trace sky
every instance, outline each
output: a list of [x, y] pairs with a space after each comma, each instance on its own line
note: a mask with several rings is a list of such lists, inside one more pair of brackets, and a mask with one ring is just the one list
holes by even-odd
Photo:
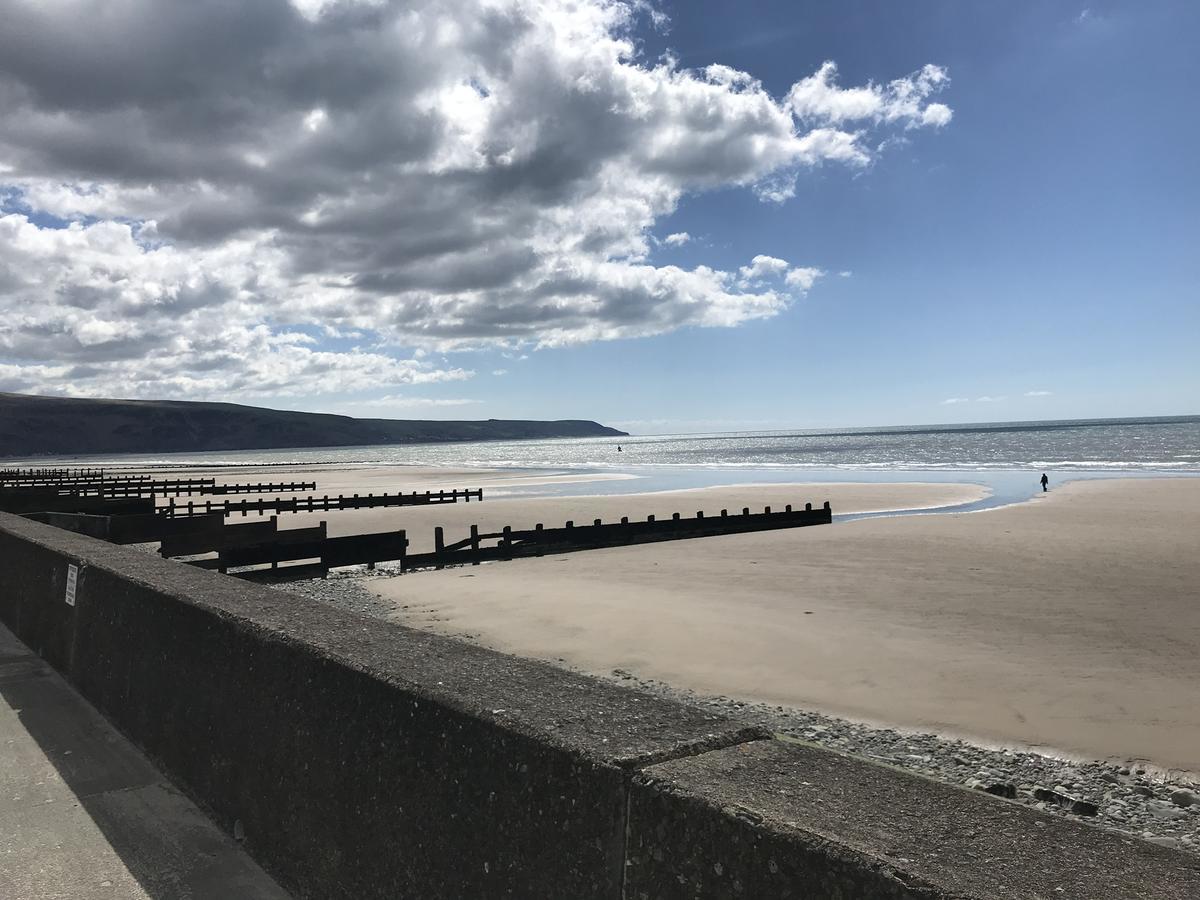
[[1200, 4], [1154, 0], [1136, 3], [1004, 2], [618, 2], [614, 0], [121, 0], [0, 0], [0, 391], [95, 397], [212, 400], [385, 418], [586, 418], [645, 433], [1200, 413], [1200, 126], [1193, 86], [1200, 82]]

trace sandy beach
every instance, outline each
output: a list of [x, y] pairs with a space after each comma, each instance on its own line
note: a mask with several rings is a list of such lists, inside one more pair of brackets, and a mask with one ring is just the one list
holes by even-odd
[[[870, 519], [809, 528], [635, 546], [363, 581], [406, 623], [472, 638], [500, 650], [547, 659], [604, 676], [618, 669], [694, 692], [812, 710], [866, 722], [1088, 758], [1134, 760], [1197, 773], [1200, 766], [1200, 479], [1117, 479], [1075, 482], [1020, 504], [979, 512]], [[283, 530], [326, 521], [330, 535], [406, 529], [414, 553], [432, 549], [433, 528], [444, 526], [448, 542], [464, 536], [472, 523], [484, 530], [669, 515], [830, 502], [836, 514], [941, 507], [978, 501], [987, 491], [976, 484], [858, 483], [779, 484], [587, 496], [587, 480], [605, 481], [613, 476], [555, 471], [330, 466], [215, 471], [220, 481], [316, 480], [319, 495], [484, 487], [485, 503], [280, 515]], [[522, 496], [520, 491], [570, 482], [586, 495]]]
[[[849, 718], [1103, 759], [1142, 759], [1164, 767], [1200, 771], [1200, 553], [1200, 479], [1077, 482], [1023, 504], [984, 512], [874, 519], [809, 528], [638, 546], [372, 580], [363, 583], [396, 604], [399, 619], [450, 633], [467, 633], [490, 646], [606, 674], [617, 668], [699, 692], [824, 711]], [[418, 512], [437, 524], [588, 517], [829, 499], [838, 512], [969, 501], [980, 493], [973, 485], [824, 485], [727, 489], [625, 497], [518, 500]], [[419, 529], [411, 510], [403, 512], [407, 527]]]

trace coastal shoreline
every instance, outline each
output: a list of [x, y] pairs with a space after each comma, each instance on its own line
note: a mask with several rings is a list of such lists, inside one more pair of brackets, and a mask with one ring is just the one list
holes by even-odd
[[[357, 569], [340, 572], [328, 581], [283, 586], [316, 599], [694, 702], [765, 725], [777, 733], [969, 786], [1015, 793], [1016, 799], [1062, 812], [1059, 802], [1033, 796], [1036, 789], [1096, 804], [1100, 824], [1192, 851], [1200, 845], [1200, 799], [1190, 808], [1170, 799], [1179, 791], [1197, 793], [1200, 766], [1187, 752], [1200, 727], [1186, 700], [1200, 684], [1194, 647], [1179, 650], [1179, 672], [1161, 665], [1162, 646], [1197, 633], [1184, 600], [1198, 573], [1182, 545], [1200, 522], [1200, 478], [1123, 477], [1073, 481], [975, 515], [972, 508], [993, 499], [979, 483], [863, 481], [746, 484], [639, 492], [644, 482], [569, 471], [339, 465], [293, 469], [286, 477], [318, 481], [317, 495], [482, 486], [492, 502], [280, 516], [284, 530], [327, 520], [330, 535], [407, 529], [416, 553], [426, 549], [436, 524], [454, 540], [473, 523], [483, 530], [601, 519], [832, 501], [836, 525], [628, 547], [400, 576], [386, 563], [370, 578]], [[1172, 608], [1123, 613], [1124, 592], [1139, 584]], [[246, 479], [244, 470], [213, 470], [218, 480]], [[1120, 632], [1132, 618], [1135, 633], [1126, 647]]]
[[[1106, 758], [1149, 758], [1169, 768], [1197, 771], [1200, 723], [1186, 700], [1200, 683], [1200, 655], [1188, 644], [1197, 565], [1184, 545], [1200, 505], [1200, 480], [1120, 480], [1082, 483], [981, 515], [956, 512], [864, 519], [836, 526], [620, 548], [371, 582], [372, 589], [408, 605], [406, 621], [479, 636], [499, 650], [567, 661], [598, 674], [620, 669], [708, 694], [832, 712], [862, 721], [883, 721]], [[1055, 696], [1042, 698], [1044, 683], [1057, 684]], [[996, 695], [1020, 698], [1017, 702], [986, 701]], [[1129, 596], [1151, 591], [1152, 604]], [[698, 661], [691, 650], [712, 650]]]

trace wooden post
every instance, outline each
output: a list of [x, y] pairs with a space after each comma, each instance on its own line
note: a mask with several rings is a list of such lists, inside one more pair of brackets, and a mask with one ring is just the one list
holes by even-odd
[[537, 539], [535, 540], [536, 554], [539, 558], [543, 556], [542, 546], [543, 546], [541, 539], [542, 538], [543, 524], [538, 522], [535, 526], [535, 530], [537, 533]]
[[699, 510], [696, 514], [696, 519], [700, 520], [704, 519], [704, 512]]
[[569, 529], [574, 527], [574, 523], [573, 520], [569, 520], [565, 522], [565, 527]]
[[810, 511], [812, 510], [812, 506], [811, 502], [805, 504], [805, 509], [806, 511]]
[[829, 501], [825, 501], [823, 505], [823, 509], [826, 510], [831, 510], [830, 503]]
[[744, 516], [748, 516], [750, 513], [750, 511], [748, 507], [747, 508], [743, 508], [742, 513]]
[[792, 506], [789, 504], [785, 506], [785, 512], [790, 513], [792, 512]]
[[722, 509], [720, 512], [720, 516], [723, 518], [727, 517], [728, 513], [727, 509]]
[[770, 515], [769, 514], [771, 513], [771, 509], [769, 505], [764, 508], [764, 514]]
[[472, 553], [472, 565], [478, 566], [480, 562], [478, 557], [479, 553], [479, 529], [477, 524], [470, 525], [470, 538]]
[[510, 560], [512, 559], [511, 538], [511, 526], [506, 525], [503, 529], [502, 545], [504, 549], [504, 558]]
[[444, 533], [442, 525], [435, 527], [435, 544], [436, 568], [440, 570], [445, 566], [441, 557], [444, 549]]
[[680, 513], [676, 512], [672, 514], [672, 521], [676, 521], [680, 520]]
[[400, 570], [401, 574], [405, 574], [406, 570], [406, 558], [408, 543], [405, 530], [399, 530], [400, 539]]
[[647, 518], [647, 523], [651, 523], [655, 522], [655, 516], [653, 515], [648, 515]]

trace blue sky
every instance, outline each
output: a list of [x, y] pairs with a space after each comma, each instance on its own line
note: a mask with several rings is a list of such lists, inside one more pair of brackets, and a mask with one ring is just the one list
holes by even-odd
[[[550, 134], [549, 116], [570, 126], [552, 144], [559, 156], [538, 149], [516, 190], [512, 149], [500, 157], [504, 181], [472, 188], [451, 204], [465, 219], [438, 220], [442, 208], [400, 185], [394, 202], [352, 208], [359, 229], [312, 234], [367, 165], [357, 161], [334, 174], [326, 157], [305, 184], [327, 177], [330, 187], [296, 202], [294, 228], [283, 227], [287, 170], [257, 183], [208, 171], [235, 147], [245, 170], [273, 170], [275, 159], [245, 141], [245, 122], [279, 101], [270, 128], [290, 114], [274, 87], [205, 158], [183, 152], [108, 163], [113, 138], [88, 118], [96, 102], [138, 114], [133, 128], [180, 127], [159, 95], [77, 97], [68, 79], [19, 61], [0, 73], [27, 92], [21, 113], [40, 123], [51, 110], [79, 126], [78, 153], [35, 166], [32, 148], [0, 135], [0, 174], [11, 245], [27, 251], [0, 271], [0, 304], [29, 311], [31, 279], [17, 277], [71, 221], [81, 243], [56, 246], [53, 258], [99, 259], [93, 269], [63, 268], [52, 293], [69, 299], [51, 316], [0, 332], [0, 389], [109, 396], [125, 383], [133, 395], [217, 399], [360, 415], [443, 418], [592, 418], [640, 433], [1197, 413], [1200, 393], [1200, 181], [1194, 164], [1200, 135], [1192, 88], [1200, 76], [1200, 8], [1193, 3], [661, 3], [665, 22], [643, 14], [593, 26], [635, 42], [640, 55], [621, 65], [652, 69], [669, 53], [676, 73], [718, 64], [752, 75], [770, 101], [782, 104], [792, 85], [833, 60], [840, 87], [883, 86], [937, 65], [949, 78], [921, 102], [945, 104], [954, 116], [932, 127], [918, 117], [834, 124], [860, 134], [866, 158], [748, 157], [733, 142], [754, 126], [729, 114], [728, 159], [688, 155], [694, 108], [669, 128], [637, 132], [644, 143], [681, 130], [687, 140], [662, 157], [605, 144], [615, 125], [587, 135], [589, 94], [540, 95], [537, 79], [512, 81], [463, 54], [474, 95], [444, 91], [447, 122], [475, 135], [476, 119], [456, 111], [507, 97], [507, 120], [474, 146], [498, 147], [499, 134]], [[605, 210], [596, 186], [571, 199], [552, 178], [594, 150], [616, 204]], [[737, 276], [758, 255], [821, 271], [807, 290]], [[326, 96], [303, 121], [312, 134], [338, 126], [342, 156], [356, 129]], [[413, 251], [409, 231], [431, 241], [497, 228], [475, 248]], [[215, 59], [199, 71], [213, 82], [213, 117], [233, 116]], [[549, 235], [570, 233], [572, 202], [588, 225], [566, 250], [543, 251]], [[783, 172], [795, 181], [789, 199], [764, 200], [761, 185]], [[685, 273], [725, 272], [696, 305]], [[428, 171], [440, 177], [459, 160], [444, 149]], [[386, 135], [389, 160], [408, 131], [399, 126]], [[167, 47], [177, 38], [164, 28], [141, 39]], [[712, 327], [727, 302], [737, 305], [733, 324]], [[625, 194], [620, 172], [648, 187]], [[222, 203], [204, 208], [196, 197], [214, 191]], [[238, 330], [206, 334], [215, 318]], [[450, 70], [447, 83], [462, 91], [463, 74]], [[97, 299], [114, 282], [123, 296]], [[317, 1], [309, 19], [332, 15]], [[406, 204], [428, 212], [404, 220]], [[596, 79], [630, 69], [608, 66]]]
[[[886, 154], [864, 173], [826, 166], [799, 179], [796, 198], [776, 207], [738, 189], [687, 199], [659, 231], [685, 231], [702, 239], [662, 255], [684, 263], [733, 264], [751, 249], [852, 276], [826, 280], [780, 317], [728, 330], [702, 330], [540, 354], [522, 364], [518, 395], [532, 395], [546, 378], [562, 396], [551, 415], [584, 408], [597, 417], [645, 430], [945, 422], [1194, 413], [1200, 396], [1200, 125], [1190, 87], [1200, 76], [1200, 6], [1182, 3], [1071, 6], [1041, 3], [798, 4], [774, 3], [669, 5], [673, 26], [660, 40], [691, 66], [714, 60], [755, 73], [775, 93], [828, 57], [837, 61], [847, 83], [884, 79], [932, 60], [948, 68], [952, 82], [944, 98], [955, 109], [952, 125]], [[494, 407], [516, 414], [521, 402]]]

